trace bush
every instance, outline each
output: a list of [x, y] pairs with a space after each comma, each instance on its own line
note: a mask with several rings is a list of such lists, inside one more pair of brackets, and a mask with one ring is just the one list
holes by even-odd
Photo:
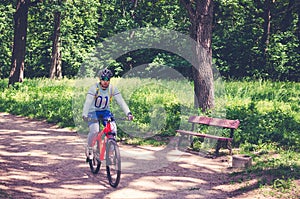
[[70, 80], [53, 81], [45, 79], [35, 79], [33, 80], [26, 80], [22, 83], [17, 83], [13, 86], [9, 88], [4, 88], [5, 80], [0, 81], [1, 88], [3, 92], [0, 99], [0, 111], [7, 112], [17, 115], [28, 116], [26, 117], [41, 119], [45, 119], [49, 122], [58, 124], [63, 127], [74, 127], [72, 112], [72, 88], [70, 85]]
[[232, 99], [227, 106], [227, 117], [232, 118], [237, 118], [242, 122], [235, 136], [234, 141], [235, 146], [239, 146], [239, 144], [244, 143], [258, 144], [259, 143], [270, 143], [275, 142], [286, 148], [292, 148], [299, 151], [300, 141], [300, 122], [298, 116], [299, 114], [298, 101], [300, 93], [298, 83], [284, 82], [270, 82], [239, 82], [238, 85], [234, 82], [229, 83], [227, 90], [230, 92], [226, 94]]

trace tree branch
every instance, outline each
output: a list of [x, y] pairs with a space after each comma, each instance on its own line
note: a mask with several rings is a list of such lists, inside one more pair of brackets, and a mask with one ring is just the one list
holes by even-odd
[[180, 0], [180, 1], [186, 9], [188, 12], [191, 18], [194, 18], [196, 13], [194, 9], [192, 7], [192, 2], [189, 0]]
[[35, 6], [39, 3], [42, 3], [44, 1], [42, 0], [36, 0], [32, 2], [30, 2], [29, 6]]

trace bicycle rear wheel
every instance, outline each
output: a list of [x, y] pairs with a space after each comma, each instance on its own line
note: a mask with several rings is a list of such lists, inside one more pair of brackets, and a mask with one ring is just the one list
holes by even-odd
[[95, 158], [91, 159], [93, 160], [89, 160], [89, 164], [91, 172], [95, 174], [97, 174], [99, 172], [101, 164], [101, 161], [100, 161]]
[[[101, 162], [99, 158], [100, 156], [98, 151], [96, 150], [94, 150], [93, 155], [93, 159], [89, 159], [89, 163], [90, 169], [92, 173], [97, 174], [99, 172], [101, 164]], [[97, 145], [98, 147], [98, 143], [97, 141]]]
[[106, 165], [107, 177], [110, 185], [115, 188], [117, 187], [120, 181], [121, 171], [121, 158], [119, 148], [115, 140], [113, 139], [109, 139], [107, 143], [106, 152]]

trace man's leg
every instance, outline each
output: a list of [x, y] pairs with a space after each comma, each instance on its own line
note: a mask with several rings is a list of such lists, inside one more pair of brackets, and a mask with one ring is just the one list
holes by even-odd
[[86, 153], [87, 161], [88, 163], [88, 160], [93, 158], [93, 151], [92, 144], [93, 140], [97, 135], [97, 134], [99, 131], [99, 123], [97, 122], [95, 123], [91, 123], [89, 126], [89, 132], [87, 140], [87, 148]]

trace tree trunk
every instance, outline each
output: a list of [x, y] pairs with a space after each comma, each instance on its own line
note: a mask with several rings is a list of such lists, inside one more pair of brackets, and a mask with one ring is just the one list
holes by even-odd
[[29, 7], [35, 5], [39, 2], [41, 2], [41, 0], [37, 0], [33, 2], [30, 1], [32, 0], [18, 0], [14, 17], [14, 40], [12, 56], [11, 63], [11, 69], [9, 77], [9, 81], [8, 86], [13, 84], [17, 82], [22, 82], [24, 78], [25, 53], [26, 49], [26, 39], [27, 33], [28, 17], [28, 13]]
[[12, 56], [11, 69], [9, 77], [9, 85], [12, 85], [17, 82], [22, 82], [24, 77], [24, 62], [25, 58], [26, 40], [27, 33], [28, 15], [28, 11], [30, 3], [30, 0], [18, 0], [16, 10], [16, 12], [14, 16], [14, 40]]
[[[296, 34], [298, 38], [299, 41], [300, 39], [300, 3], [299, 3], [295, 5], [296, 7], [297, 14], [298, 18], [296, 30]], [[299, 46], [298, 49], [300, 48]]]
[[264, 18], [263, 26], [263, 30], [264, 30], [262, 38], [262, 44], [264, 52], [264, 57], [266, 60], [266, 56], [268, 49], [270, 37], [271, 25], [271, 7], [272, 1], [270, 0], [265, 0], [264, 5], [264, 9], [263, 20]]
[[192, 69], [194, 84], [195, 99], [194, 102], [196, 108], [201, 108], [202, 112], [205, 112], [210, 109], [214, 107], [214, 85], [213, 81], [212, 58], [212, 50], [211, 46], [212, 32], [213, 10], [213, 0], [208, 0], [202, 1], [198, 0], [194, 1], [186, 0], [180, 0], [187, 10], [189, 14], [189, 18], [191, 22], [190, 33], [191, 37], [196, 41], [196, 47], [195, 52], [196, 56], [195, 60], [196, 65]]
[[[296, 7], [297, 4], [295, 0], [289, 0], [289, 3], [285, 11], [283, 12], [285, 12], [284, 17], [281, 22], [281, 31], [283, 32], [287, 31], [290, 26], [292, 25], [294, 16], [293, 16], [294, 14], [293, 9], [294, 5]], [[299, 6], [300, 8], [300, 5], [298, 2]], [[298, 21], [299, 23], [299, 20]]]
[[62, 78], [61, 59], [61, 53], [59, 48], [60, 34], [60, 26], [61, 14], [59, 11], [55, 13], [54, 20], [54, 27], [53, 40], [52, 51], [51, 62], [50, 73], [49, 77], [52, 79], [56, 78], [60, 79]]

